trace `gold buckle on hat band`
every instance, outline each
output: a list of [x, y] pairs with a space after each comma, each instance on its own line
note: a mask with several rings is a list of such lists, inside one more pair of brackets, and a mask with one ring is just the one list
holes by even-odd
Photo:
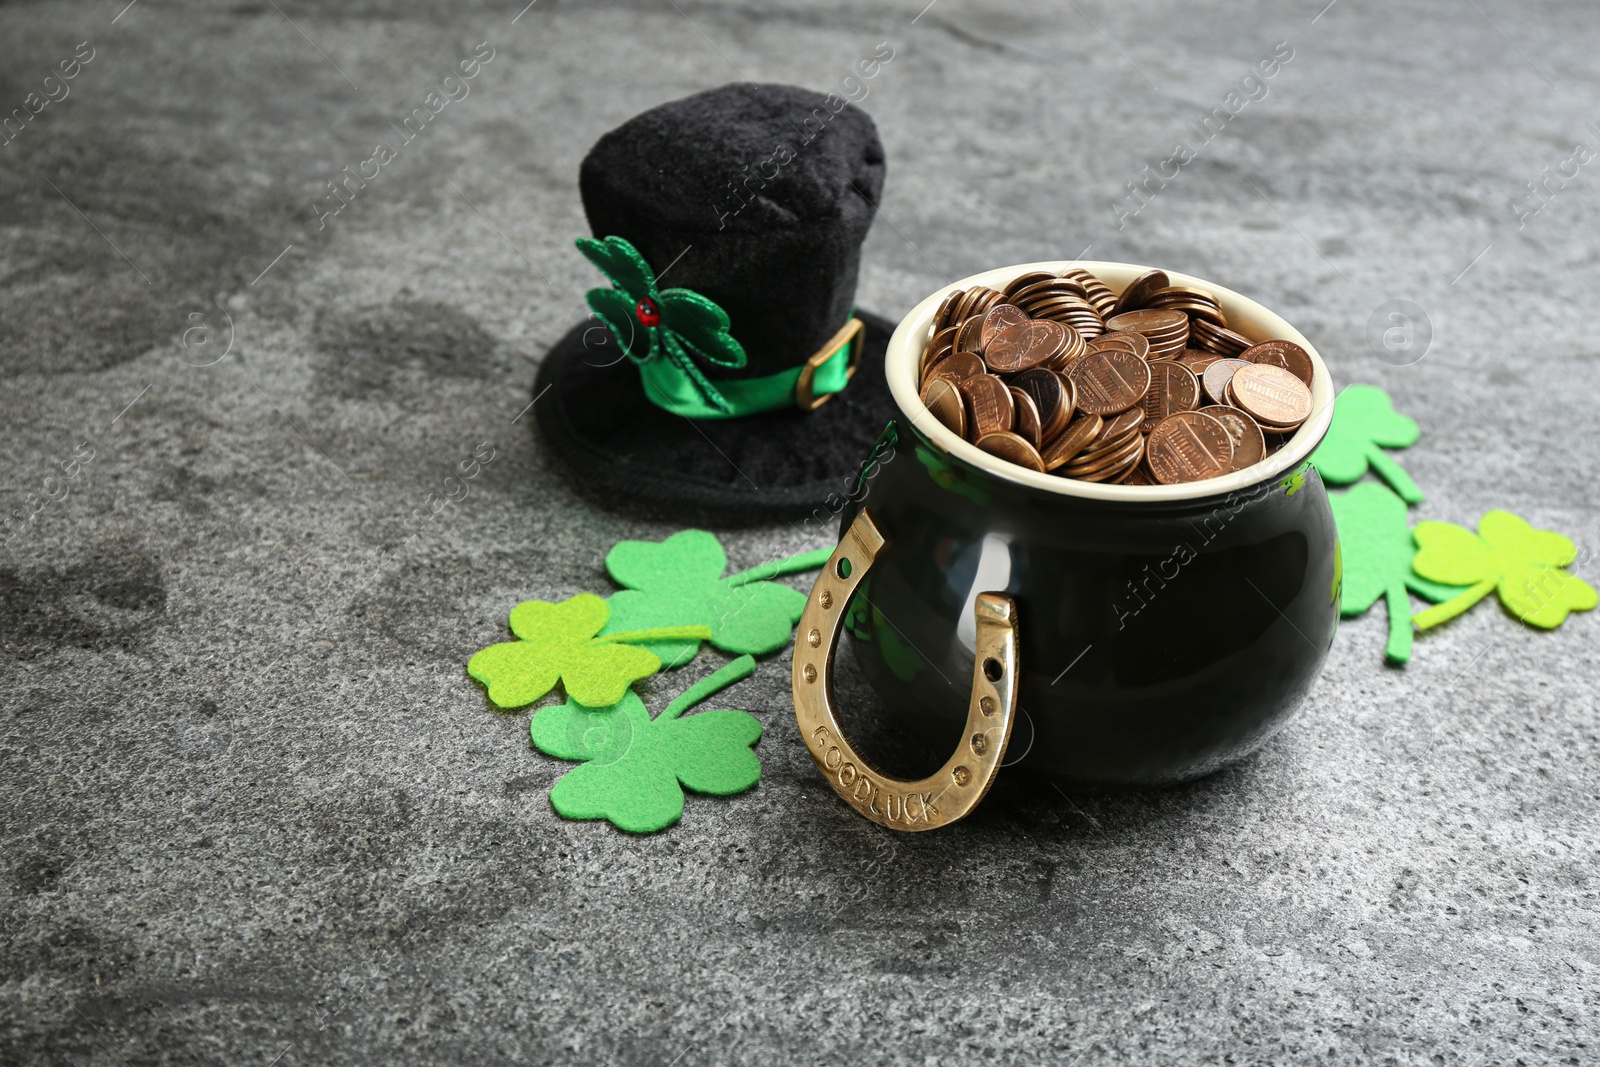
[[813, 393], [814, 380], [818, 369], [837, 354], [840, 349], [848, 343], [849, 351], [845, 379], [847, 383], [852, 379], [858, 367], [865, 340], [865, 330], [863, 321], [853, 317], [802, 366], [795, 387], [795, 405], [802, 411], [814, 411], [835, 394], [829, 393], [818, 396]]

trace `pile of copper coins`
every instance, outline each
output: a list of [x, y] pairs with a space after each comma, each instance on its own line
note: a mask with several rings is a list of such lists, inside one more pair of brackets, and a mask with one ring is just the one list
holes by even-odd
[[919, 368], [921, 402], [939, 422], [980, 449], [1022, 467], [1084, 481], [1144, 485], [1195, 482], [1244, 469], [1268, 457], [1311, 414], [1314, 365], [1305, 349], [1287, 340], [1254, 340], [1232, 330], [1217, 298], [1202, 288], [1172, 284], [1161, 270], [1148, 271], [1119, 294], [1092, 273], [1075, 267], [1059, 275], [1033, 271], [1015, 279], [1003, 291], [981, 286], [953, 292], [940, 305]]

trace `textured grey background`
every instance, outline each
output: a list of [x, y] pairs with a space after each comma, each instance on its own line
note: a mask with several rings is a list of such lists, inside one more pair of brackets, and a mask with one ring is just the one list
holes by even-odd
[[[1520, 230], [1510, 200], [1597, 135], [1599, 25], [1586, 2], [1131, 4], [958, 0], [888, 5], [537, 2], [356, 4], [74, 1], [0, 6], [0, 107], [9, 112], [85, 39], [96, 57], [0, 156], [0, 488], [9, 511], [55, 496], [0, 547], [3, 857], [0, 876], [0, 1060], [9, 1063], [743, 1062], [1584, 1063], [1600, 1057], [1596, 621], [1581, 615], [1550, 636], [1520, 628], [1491, 603], [1422, 641], [1408, 669], [1384, 668], [1382, 611], [1344, 625], [1313, 699], [1262, 753], [1213, 779], [1161, 793], [1084, 797], [1005, 782], [972, 820], [937, 835], [889, 836], [849, 813], [822, 787], [794, 733], [782, 656], [728, 695], [766, 723], [761, 786], [734, 800], [691, 798], [681, 826], [647, 840], [554, 817], [545, 790], [568, 767], [528, 750], [525, 715], [496, 715], [462, 669], [518, 599], [608, 590], [599, 562], [613, 541], [670, 532], [587, 507], [554, 477], [522, 414], [543, 349], [580, 315], [592, 274], [569, 243], [583, 228], [574, 175], [592, 139], [648, 105], [743, 76], [832, 89], [882, 40], [896, 50], [865, 99], [890, 153], [885, 208], [865, 248], [861, 303], [897, 315], [941, 281], [1002, 263], [1079, 254], [1164, 264], [1232, 285], [1283, 311], [1321, 346], [1339, 380], [1382, 383], [1426, 431], [1403, 461], [1430, 496], [1415, 515], [1468, 523], [1499, 505], [1597, 548], [1596, 514], [1583, 480], [1595, 470], [1597, 175], [1588, 167]], [[497, 51], [472, 88], [320, 232], [312, 203], [481, 40]], [[1119, 231], [1110, 204], [1283, 39], [1296, 56], [1148, 207]], [[1399, 298], [1426, 309], [1432, 347], [1407, 368], [1378, 359], [1365, 340], [1373, 309]], [[469, 494], [407, 540], [402, 522], [481, 441], [497, 450]], [[735, 566], [822, 543], [782, 526], [727, 535]], [[686, 676], [650, 688], [658, 708]]]

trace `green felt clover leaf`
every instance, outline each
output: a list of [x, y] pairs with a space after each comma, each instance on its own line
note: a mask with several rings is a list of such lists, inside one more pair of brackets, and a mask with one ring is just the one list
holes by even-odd
[[[770, 580], [778, 575], [820, 567], [831, 554], [831, 549], [822, 549], [770, 562], [724, 578], [727, 556], [716, 536], [701, 530], [684, 530], [661, 542], [621, 541], [606, 556], [607, 571], [623, 589], [608, 599], [612, 615], [609, 626], [622, 631], [657, 627], [704, 626], [714, 647], [733, 653], [764, 654], [778, 650], [788, 643], [805, 605], [805, 594]], [[690, 661], [699, 652], [699, 640], [654, 641], [647, 645], [669, 669]]]
[[604, 239], [578, 238], [576, 244], [581, 253], [613, 283], [614, 289], [592, 289], [585, 296], [592, 311], [608, 326], [626, 355], [637, 364], [660, 357], [672, 361], [715, 406], [729, 411], [727, 403], [695, 364], [697, 360], [733, 370], [746, 365], [748, 356], [729, 332], [730, 321], [725, 311], [707, 297], [685, 288], [658, 289], [654, 271], [629, 241], [613, 235]]
[[1415, 421], [1394, 411], [1391, 398], [1382, 389], [1368, 385], [1351, 385], [1337, 396], [1332, 422], [1324, 440], [1310, 458], [1325, 481], [1336, 486], [1357, 482], [1369, 468], [1385, 481], [1410, 505], [1424, 500], [1423, 493], [1401, 467], [1381, 449], [1386, 448], [1406, 448], [1416, 443], [1421, 433]]
[[1483, 515], [1476, 535], [1453, 523], [1421, 522], [1414, 531], [1420, 548], [1412, 565], [1419, 575], [1441, 582], [1471, 586], [1458, 596], [1416, 615], [1414, 622], [1422, 631], [1459, 616], [1496, 588], [1504, 608], [1524, 623], [1549, 630], [1561, 624], [1571, 612], [1595, 609], [1598, 595], [1592, 585], [1564, 570], [1577, 559], [1574, 542], [1559, 534], [1535, 528], [1511, 512], [1496, 510]]
[[642, 256], [628, 241], [619, 237], [609, 237], [601, 241], [586, 237], [575, 240], [576, 248], [618, 289], [636, 301], [657, 296], [657, 286], [654, 273]]
[[622, 830], [643, 833], [658, 831], [678, 821], [684, 809], [684, 788], [705, 794], [730, 795], [749, 789], [760, 779], [760, 761], [751, 748], [763, 733], [760, 722], [742, 710], [708, 710], [681, 719], [682, 712], [755, 671], [754, 659], [743, 655], [684, 692], [652, 721], [642, 701], [631, 691], [610, 707], [589, 707], [574, 699], [538, 710], [530, 719], [530, 739], [536, 748], [557, 758], [585, 762], [558, 780], [549, 795], [556, 812], [571, 819], [606, 819]]
[[490, 701], [500, 708], [522, 707], [544, 697], [561, 680], [570, 698], [595, 706], [606, 706], [620, 702], [630, 683], [655, 673], [662, 662], [652, 651], [631, 644], [667, 639], [692, 639], [710, 635], [706, 627], [684, 627], [598, 635], [609, 621], [609, 608], [602, 598], [585, 592], [557, 604], [534, 600], [515, 605], [509, 616], [510, 627], [519, 640], [496, 644], [475, 654], [468, 663], [468, 674], [486, 685]]
[[637, 318], [637, 301], [620, 289], [591, 289], [586, 296], [587, 302], [594, 314], [604, 322], [618, 342], [624, 353], [635, 362], [641, 363], [660, 354], [659, 331], [641, 326]]
[[1381, 598], [1386, 600], [1390, 631], [1384, 654], [1394, 662], [1408, 662], [1412, 647], [1412, 618], [1408, 590], [1436, 603], [1460, 592], [1460, 587], [1433, 582], [1415, 573], [1411, 564], [1417, 549], [1407, 522], [1407, 505], [1383, 484], [1367, 481], [1343, 493], [1328, 494], [1338, 531], [1342, 572], [1341, 615], [1348, 617], [1362, 614]]

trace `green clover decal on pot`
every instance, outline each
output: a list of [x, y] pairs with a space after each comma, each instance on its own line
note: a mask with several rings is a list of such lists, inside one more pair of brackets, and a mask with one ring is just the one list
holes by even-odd
[[620, 701], [631, 683], [659, 671], [661, 659], [645, 648], [632, 647], [632, 643], [709, 637], [709, 631], [704, 625], [598, 635], [609, 619], [609, 609], [602, 598], [585, 592], [557, 604], [534, 600], [515, 605], [509, 616], [510, 627], [520, 640], [496, 644], [477, 653], [468, 661], [468, 674], [486, 685], [489, 698], [499, 708], [517, 708], [541, 699], [561, 680], [569, 697], [590, 706], [609, 706]]
[[763, 733], [760, 722], [743, 710], [707, 710], [681, 719], [682, 712], [755, 671], [753, 658], [743, 655], [684, 692], [653, 720], [638, 696], [630, 691], [611, 707], [589, 707], [574, 699], [538, 710], [530, 719], [530, 740], [540, 751], [557, 758], [584, 762], [555, 783], [549, 797], [557, 813], [572, 819], [606, 819], [622, 830], [646, 834], [677, 823], [684, 810], [684, 788], [705, 794], [730, 795], [749, 789], [760, 779], [760, 762], [751, 747]]
[[1306, 463], [1292, 473], [1287, 475], [1279, 481], [1278, 486], [1285, 490], [1285, 495], [1291, 497], [1304, 488], [1304, 482], [1310, 464]]
[[1462, 591], [1458, 586], [1444, 585], [1423, 578], [1411, 569], [1416, 547], [1408, 525], [1406, 504], [1383, 484], [1366, 481], [1343, 493], [1328, 494], [1337, 527], [1343, 569], [1340, 614], [1348, 617], [1362, 614], [1381, 598], [1386, 601], [1390, 633], [1384, 654], [1394, 662], [1407, 662], [1412, 649], [1412, 617], [1408, 590], [1436, 603]]
[[1424, 521], [1415, 527], [1415, 537], [1420, 548], [1412, 565], [1417, 573], [1431, 580], [1470, 587], [1454, 598], [1416, 615], [1414, 621], [1423, 631], [1460, 615], [1496, 588], [1504, 608], [1523, 622], [1546, 630], [1560, 625], [1571, 611], [1586, 611], [1597, 607], [1596, 589], [1564, 569], [1577, 559], [1574, 542], [1559, 534], [1535, 528], [1513, 513], [1495, 509], [1482, 517], [1476, 534], [1452, 523]]
[[[727, 556], [716, 536], [703, 530], [684, 530], [661, 542], [621, 541], [606, 555], [608, 574], [624, 589], [610, 597], [611, 627], [617, 630], [697, 626], [707, 629], [713, 646], [731, 653], [762, 654], [777, 651], [788, 643], [805, 605], [806, 596], [793, 588], [768, 580], [782, 574], [814, 569], [826, 562], [832, 551], [831, 547], [768, 562], [724, 578]], [[699, 652], [699, 640], [657, 640], [645, 644], [669, 669], [687, 663]]]
[[1401, 467], [1384, 452], [1383, 448], [1406, 448], [1417, 442], [1421, 433], [1415, 421], [1394, 411], [1388, 394], [1374, 385], [1351, 385], [1338, 395], [1330, 427], [1322, 443], [1310, 458], [1325, 482], [1335, 485], [1345, 485], [1358, 481], [1370, 468], [1410, 505], [1424, 500], [1424, 494]]
[[629, 359], [642, 367], [662, 360], [677, 370], [707, 405], [725, 414], [734, 413], [732, 406], [700, 370], [697, 360], [730, 370], [746, 366], [747, 356], [740, 343], [729, 334], [729, 319], [725, 311], [708, 298], [685, 288], [658, 289], [654, 272], [634, 246], [622, 237], [610, 236], [602, 240], [579, 238], [575, 242], [580, 252], [610, 280], [615, 288], [589, 290], [585, 296], [592, 311], [607, 325]]

